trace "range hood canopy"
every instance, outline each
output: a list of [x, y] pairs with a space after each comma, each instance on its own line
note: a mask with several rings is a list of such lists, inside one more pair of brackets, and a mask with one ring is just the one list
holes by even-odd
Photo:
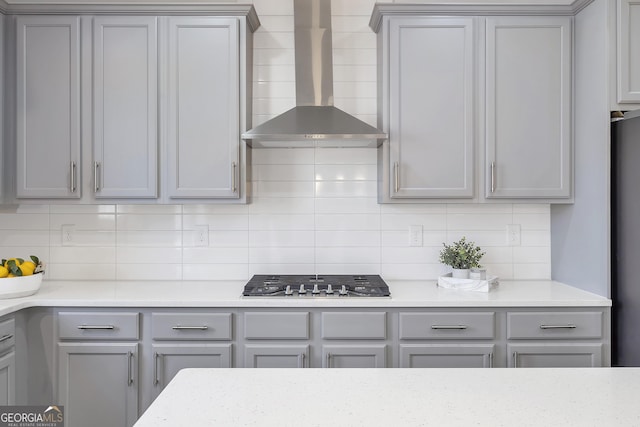
[[261, 147], [290, 146], [309, 146], [311, 140], [315, 145], [330, 146], [377, 146], [388, 137], [384, 132], [350, 115], [334, 106], [333, 87], [332, 40], [331, 21], [331, 0], [294, 0], [295, 67], [296, 87], [296, 106], [280, 115], [246, 132], [242, 136], [250, 145]]

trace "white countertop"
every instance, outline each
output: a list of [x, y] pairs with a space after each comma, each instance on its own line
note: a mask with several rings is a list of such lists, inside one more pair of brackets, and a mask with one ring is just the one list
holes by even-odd
[[137, 422], [134, 427], [189, 426], [419, 426], [542, 426], [619, 427], [640, 425], [640, 406], [637, 401], [640, 391], [640, 368], [448, 369], [186, 369], [179, 372]]
[[497, 290], [487, 293], [450, 290], [436, 287], [436, 281], [388, 281], [392, 298], [241, 298], [244, 282], [234, 281], [52, 281], [44, 280], [41, 289], [33, 296], [11, 299], [0, 299], [0, 316], [25, 308], [39, 306], [120, 307], [389, 307], [550, 307], [611, 306], [611, 300], [555, 281], [502, 281]]

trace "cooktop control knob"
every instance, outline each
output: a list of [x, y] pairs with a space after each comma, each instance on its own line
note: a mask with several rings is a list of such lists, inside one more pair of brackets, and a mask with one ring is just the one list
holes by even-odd
[[304, 286], [304, 284], [300, 284], [299, 291], [298, 289], [298, 294], [302, 295], [306, 294], [307, 291], [306, 290]]
[[327, 285], [326, 294], [333, 294], [334, 292], [332, 288], [332, 285], [330, 284]]
[[313, 295], [316, 295], [320, 294], [320, 291], [318, 287], [318, 283], [314, 284], [312, 292]]
[[340, 290], [339, 291], [339, 295], [344, 296], [345, 296], [349, 293], [348, 292], [346, 288], [346, 285], [342, 285]]
[[287, 285], [285, 291], [285, 295], [293, 295], [293, 292], [291, 288], [291, 285]]

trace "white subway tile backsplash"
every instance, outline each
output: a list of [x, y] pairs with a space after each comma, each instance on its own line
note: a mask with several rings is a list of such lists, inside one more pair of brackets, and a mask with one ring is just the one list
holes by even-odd
[[517, 224], [521, 224], [521, 231], [530, 230], [543, 230], [547, 231], [550, 230], [550, 211], [545, 213], [535, 214], [514, 214], [512, 223]]
[[[277, 63], [283, 65], [295, 65], [295, 51], [291, 48], [262, 48], [254, 50], [254, 63], [260, 65], [268, 65], [273, 63]], [[262, 98], [267, 96], [284, 97], [284, 93], [272, 92], [265, 93], [263, 92], [254, 92], [254, 97]], [[289, 97], [295, 97], [295, 86], [293, 92], [287, 91]]]
[[249, 271], [248, 278], [256, 274], [295, 274], [299, 275], [306, 274], [315, 274], [316, 265], [312, 263], [308, 264], [293, 264], [286, 263], [282, 264], [249, 264]]
[[182, 255], [183, 249], [179, 247], [174, 248], [170, 247], [119, 247], [116, 254], [116, 262], [119, 264], [179, 264], [183, 262]]
[[159, 281], [174, 280], [181, 280], [183, 265], [181, 264], [116, 264], [116, 280], [155, 280]]
[[61, 230], [63, 225], [73, 225], [78, 230], [115, 230], [116, 222], [116, 215], [110, 214], [51, 214], [49, 217], [49, 228], [52, 230]]
[[538, 263], [524, 264], [514, 263], [513, 266], [514, 276], [513, 274], [513, 279], [525, 280], [542, 279], [551, 279], [551, 268], [549, 263]]
[[76, 230], [73, 231], [71, 242], [65, 235], [64, 237], [62, 230], [51, 230], [49, 233], [49, 241], [51, 246], [76, 246], [116, 246], [116, 231], [114, 230], [109, 231], [93, 230]]
[[264, 231], [258, 230], [252, 230], [249, 239], [248, 245], [250, 248], [259, 247], [314, 247], [314, 232], [311, 230], [304, 231], [300, 230], [268, 230]]
[[315, 186], [315, 195], [318, 197], [328, 198], [329, 197], [375, 197], [377, 193], [377, 183], [374, 181], [316, 181]]
[[315, 152], [315, 161], [316, 165], [357, 165], [362, 164], [377, 165], [377, 149], [373, 148], [318, 148]]
[[425, 263], [407, 264], [394, 264], [382, 263], [381, 268], [381, 275], [387, 280], [420, 280], [431, 281], [429, 282], [425, 282], [425, 286], [434, 286], [433, 282], [430, 282], [443, 273], [441, 264], [429, 264]]
[[550, 264], [550, 254], [549, 250], [545, 247], [527, 247], [517, 246], [513, 248], [513, 262], [517, 264]]
[[249, 249], [246, 247], [222, 247], [218, 248], [210, 247], [200, 247], [184, 248], [182, 254], [184, 263], [193, 264], [246, 264], [249, 256]]
[[[409, 246], [409, 228], [405, 230], [383, 230], [381, 233], [382, 246], [387, 247], [405, 247]], [[443, 243], [447, 242], [447, 235], [446, 231], [423, 231], [423, 246], [437, 246], [441, 248]]]
[[[116, 264], [84, 263], [78, 264], [72, 263], [58, 264], [52, 263], [46, 265], [45, 276], [47, 280], [116, 280]], [[146, 278], [141, 280], [147, 280]]]
[[306, 164], [313, 165], [314, 163], [315, 150], [312, 148], [275, 148], [273, 149], [256, 149], [252, 150], [252, 163], [255, 165], [262, 165], [266, 164], [279, 165], [289, 164], [298, 165]]
[[0, 205], [0, 217], [1, 219], [3, 214], [50, 214], [50, 205]]
[[315, 197], [315, 212], [318, 214], [343, 213], [359, 213], [380, 214], [380, 206], [377, 202], [377, 198], [373, 197], [344, 198], [344, 197], [326, 198]]
[[116, 205], [116, 212], [119, 214], [140, 214], [157, 215], [182, 214], [182, 205]]
[[289, 263], [294, 264], [313, 264], [315, 259], [314, 256], [314, 247], [253, 247], [249, 249], [249, 264], [285, 264]]
[[117, 261], [115, 247], [78, 247], [62, 246], [60, 247], [51, 247], [48, 263], [51, 264], [83, 264], [87, 263], [104, 264], [115, 264]]
[[249, 209], [248, 205], [231, 204], [227, 205], [223, 204], [191, 204], [183, 206], [183, 212], [185, 216], [191, 215], [212, 214], [239, 215], [246, 214]]
[[332, 274], [341, 275], [355, 275], [366, 274], [368, 275], [381, 274], [380, 269], [380, 263], [372, 264], [364, 264], [360, 263], [354, 264], [346, 264], [342, 263], [332, 264], [324, 264], [318, 263], [315, 267], [319, 275], [328, 275]]
[[48, 211], [53, 214], [101, 214], [116, 213], [116, 205], [51, 205]]
[[382, 214], [409, 214], [413, 215], [418, 214], [447, 214], [447, 205], [443, 204], [382, 204], [380, 207]]
[[451, 204], [447, 205], [447, 214], [512, 214], [513, 209], [511, 204], [479, 204]]
[[446, 214], [412, 214], [385, 214], [381, 215], [381, 230], [405, 230], [408, 232], [410, 225], [422, 225], [423, 230], [429, 230], [433, 231], [440, 230], [446, 230], [448, 218]]
[[0, 230], [48, 230], [50, 217], [49, 214], [43, 213], [32, 214], [30, 213], [0, 213]]
[[314, 230], [314, 216], [311, 214], [265, 214], [263, 215], [251, 215], [249, 218], [249, 231], [258, 230]]
[[116, 231], [116, 243], [118, 247], [125, 247], [129, 246], [138, 247], [181, 247], [182, 243], [182, 231], [164, 231], [152, 230], [150, 231]]
[[314, 177], [314, 165], [255, 165], [253, 178], [259, 181], [312, 181]]
[[236, 280], [245, 281], [249, 279], [247, 264], [183, 264], [183, 275], [182, 280]]
[[270, 198], [254, 198], [253, 202], [249, 205], [249, 212], [251, 215], [262, 214], [271, 214], [275, 213], [288, 214], [312, 214], [314, 211], [314, 199], [309, 197], [298, 198], [292, 197], [274, 197]]
[[380, 230], [380, 219], [379, 215], [367, 214], [315, 214], [315, 229], [320, 231], [325, 230], [349, 231], [354, 230]]
[[417, 264], [422, 263], [431, 264], [435, 264], [439, 262], [439, 257], [440, 247], [426, 246], [421, 247], [384, 247], [382, 250], [382, 260], [388, 264]]
[[178, 230], [182, 230], [182, 217], [178, 215], [153, 214], [149, 215], [125, 214], [118, 214], [116, 219], [118, 230], [126, 231], [145, 230], [156, 230], [161, 231]]
[[254, 196], [259, 197], [313, 197], [314, 193], [314, 182], [310, 181], [258, 181], [255, 190]]
[[346, 168], [342, 165], [317, 165], [315, 168], [315, 181], [376, 181], [377, 175], [377, 169], [376, 165], [354, 165]]
[[182, 228], [185, 230], [196, 230], [198, 225], [208, 225], [209, 230], [248, 230], [248, 216], [245, 214], [232, 214], [204, 214], [184, 215], [182, 219]]
[[[272, 15], [260, 14], [260, 21], [261, 25], [258, 31], [262, 34], [263, 33], [280, 32], [293, 31], [294, 27], [294, 20], [293, 15]], [[254, 0], [254, 6], [256, 3]]]
[[15, 246], [42, 246], [46, 247], [50, 245], [49, 235], [49, 231], [45, 230], [0, 230], [0, 247]]
[[512, 214], [447, 214], [447, 228], [450, 230], [492, 230], [501, 231], [506, 229], [506, 225], [511, 223], [512, 219]]
[[381, 237], [379, 231], [352, 231], [315, 231], [315, 247], [381, 247]]
[[315, 247], [315, 259], [318, 264], [379, 264], [381, 261], [381, 252], [379, 248], [375, 247]]

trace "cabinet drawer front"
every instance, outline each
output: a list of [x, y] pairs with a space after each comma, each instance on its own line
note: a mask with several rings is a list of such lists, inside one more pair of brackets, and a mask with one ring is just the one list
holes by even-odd
[[490, 312], [488, 313], [400, 313], [400, 339], [458, 339], [462, 338], [475, 339], [493, 339], [495, 336], [495, 313]]
[[246, 339], [309, 339], [309, 312], [303, 312], [285, 313], [249, 312], [244, 315], [244, 335]]
[[152, 313], [152, 334], [154, 340], [230, 340], [232, 337], [232, 317], [231, 313]]
[[508, 339], [516, 339], [520, 338], [531, 339], [602, 338], [602, 312], [542, 312], [540, 313], [507, 313], [507, 335]]
[[139, 339], [139, 313], [101, 313], [79, 312], [62, 312], [58, 314], [58, 334], [61, 339], [103, 340], [118, 339]]
[[348, 312], [341, 312], [339, 313], [322, 313], [322, 338], [327, 339], [386, 339], [386, 312]]
[[4, 321], [0, 323], [0, 353], [2, 353], [15, 345], [15, 322], [13, 318]]

